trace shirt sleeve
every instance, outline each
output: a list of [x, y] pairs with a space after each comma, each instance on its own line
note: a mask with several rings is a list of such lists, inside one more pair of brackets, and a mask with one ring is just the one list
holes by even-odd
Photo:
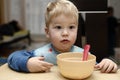
[[16, 51], [11, 54], [8, 58], [7, 63], [8, 61], [8, 66], [12, 69], [16, 71], [23, 72], [29, 72], [27, 68], [27, 62], [30, 57], [33, 57], [33, 51], [30, 51], [22, 50], [20, 51]]

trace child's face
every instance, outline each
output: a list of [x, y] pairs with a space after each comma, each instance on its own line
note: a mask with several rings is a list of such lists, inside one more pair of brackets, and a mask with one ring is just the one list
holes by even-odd
[[45, 29], [46, 33], [47, 33], [47, 37], [51, 40], [51, 42], [56, 50], [60, 52], [66, 52], [70, 50], [72, 45], [75, 43], [76, 39], [78, 26], [77, 21], [78, 20], [70, 16], [67, 16], [62, 14], [56, 17], [52, 18], [52, 20], [49, 26], [47, 26], [49, 27]]

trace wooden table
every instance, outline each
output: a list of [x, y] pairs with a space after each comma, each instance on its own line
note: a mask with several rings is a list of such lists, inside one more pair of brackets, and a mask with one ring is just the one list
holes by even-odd
[[[59, 73], [59, 71], [57, 67], [58, 66], [53, 66], [50, 72], [46, 73], [22, 73], [14, 71], [9, 68], [7, 64], [4, 64], [4, 65], [0, 67], [0, 80], [70, 80], [65, 78]], [[94, 71], [93, 74], [88, 78], [83, 80], [120, 80], [120, 69], [116, 72], [118, 73], [102, 73], [99, 71]]]

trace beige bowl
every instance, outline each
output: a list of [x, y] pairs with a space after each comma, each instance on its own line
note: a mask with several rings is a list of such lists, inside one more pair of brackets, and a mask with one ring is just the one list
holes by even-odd
[[96, 62], [96, 57], [94, 55], [90, 54], [88, 56], [88, 60], [87, 61], [83, 61], [81, 60], [82, 58], [82, 53], [77, 52], [79, 53], [72, 52], [68, 52], [66, 53], [62, 53], [58, 55], [57, 56], [57, 62], [59, 70], [62, 75], [67, 78], [74, 79], [82, 79], [86, 78], [90, 76], [94, 70], [94, 66]]

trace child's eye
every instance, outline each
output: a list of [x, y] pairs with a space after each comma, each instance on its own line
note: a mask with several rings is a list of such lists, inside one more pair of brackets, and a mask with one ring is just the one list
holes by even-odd
[[61, 29], [63, 27], [59, 26], [54, 27], [57, 29]]
[[74, 26], [69, 26], [69, 29], [74, 29], [76, 27]]

